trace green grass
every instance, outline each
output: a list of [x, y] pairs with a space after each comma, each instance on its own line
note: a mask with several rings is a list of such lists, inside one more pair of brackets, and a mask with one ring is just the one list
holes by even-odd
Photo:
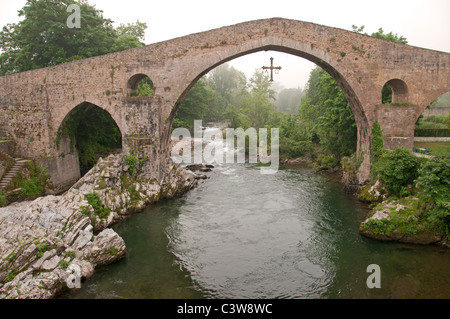
[[435, 156], [442, 155], [450, 155], [450, 142], [414, 142], [414, 146], [417, 148], [430, 148], [431, 150], [431, 155], [437, 155]]

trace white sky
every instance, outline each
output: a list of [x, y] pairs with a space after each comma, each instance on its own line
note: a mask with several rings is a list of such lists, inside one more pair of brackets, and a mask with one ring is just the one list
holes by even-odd
[[[365, 26], [365, 32], [372, 33], [382, 27], [386, 33], [391, 31], [406, 37], [410, 45], [447, 52], [450, 52], [450, 0], [294, 0], [223, 0], [219, 1], [209, 0], [125, 0], [89, 0], [89, 3], [104, 11], [104, 17], [109, 18], [117, 24], [139, 21], [147, 23], [146, 44], [163, 41], [182, 36], [251, 20], [275, 17], [279, 17], [305, 21], [348, 30], [351, 30], [352, 25]], [[284, 68], [275, 76], [275, 80], [285, 87], [304, 87], [313, 64], [301, 58], [277, 52], [259, 52], [229, 62], [238, 69], [244, 71], [249, 79], [256, 68], [269, 64], [270, 57], [274, 57], [276, 66], [280, 65]], [[0, 0], [0, 27], [20, 20], [17, 11], [23, 7], [27, 0]]]

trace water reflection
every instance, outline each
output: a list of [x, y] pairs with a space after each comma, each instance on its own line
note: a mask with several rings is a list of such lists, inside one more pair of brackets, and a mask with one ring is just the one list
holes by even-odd
[[[125, 241], [129, 250], [125, 259], [98, 272], [84, 284], [81, 290], [67, 294], [64, 298], [305, 298], [450, 298], [450, 256], [448, 249], [379, 242], [358, 235], [359, 224], [368, 208], [344, 193], [340, 184], [307, 168], [283, 170], [274, 175], [261, 175], [259, 170], [252, 166], [236, 165], [215, 168], [208, 180], [182, 198], [161, 203], [133, 217], [116, 228]], [[378, 264], [381, 268], [382, 289], [367, 289], [366, 282], [368, 275], [366, 269], [369, 264]]]

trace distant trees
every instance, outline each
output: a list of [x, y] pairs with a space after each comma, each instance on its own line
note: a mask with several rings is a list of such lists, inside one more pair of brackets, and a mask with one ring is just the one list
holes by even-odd
[[194, 120], [202, 119], [205, 122], [231, 121], [232, 126], [245, 128], [252, 127], [264, 127], [271, 124], [278, 115], [274, 104], [276, 92], [271, 87], [271, 83], [268, 78], [263, 72], [256, 70], [251, 79], [247, 82], [245, 75], [241, 72], [225, 64], [211, 71], [209, 75], [204, 77], [197, 82], [189, 92], [177, 111], [177, 115], [173, 123], [173, 127], [182, 127], [192, 128]]
[[195, 119], [202, 119], [206, 122], [211, 121], [230, 121], [232, 127], [254, 128], [275, 127], [280, 128], [280, 152], [283, 157], [299, 157], [308, 153], [314, 156], [318, 153], [330, 155], [338, 160], [343, 156], [348, 156], [355, 152], [357, 135], [355, 121], [351, 110], [345, 97], [337, 84], [329, 74], [319, 68], [313, 69], [305, 92], [299, 89], [284, 89], [277, 95], [272, 88], [268, 77], [261, 70], [256, 70], [252, 77], [247, 81], [242, 73], [227, 65], [223, 65], [214, 70], [207, 76], [199, 80], [197, 84], [193, 87], [179, 107], [173, 126], [192, 128]]
[[292, 114], [298, 111], [299, 102], [301, 99], [304, 93], [301, 88], [290, 88], [286, 89], [283, 89], [277, 96], [276, 102], [275, 103], [279, 111], [284, 112], [282, 113]]

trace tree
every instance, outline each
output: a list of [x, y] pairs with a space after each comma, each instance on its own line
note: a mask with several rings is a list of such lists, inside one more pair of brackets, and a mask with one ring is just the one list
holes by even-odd
[[410, 150], [401, 147], [386, 153], [382, 156], [380, 165], [378, 168], [378, 173], [383, 184], [389, 192], [397, 196], [404, 195], [407, 191], [407, 186], [413, 183], [419, 175], [420, 161]]
[[228, 102], [231, 102], [232, 96], [243, 89], [244, 89], [247, 81], [244, 73], [235, 69], [235, 68], [226, 64], [224, 64], [219, 66], [210, 72], [208, 79], [209, 84], [212, 88]]
[[[19, 16], [24, 19], [16, 24], [7, 24], [0, 33], [0, 44], [2, 51], [0, 58], [0, 75], [4, 75], [36, 69], [126, 49], [143, 45], [142, 40], [146, 25], [139, 22], [125, 26], [120, 26], [116, 31], [112, 25], [112, 21], [103, 17], [102, 12], [86, 2], [78, 2], [74, 0], [28, 0], [23, 8], [19, 12]], [[81, 28], [68, 28], [66, 19], [71, 15], [67, 11], [67, 7], [72, 4], [77, 4], [81, 11]]]
[[357, 132], [356, 125], [352, 111], [345, 97], [337, 83], [329, 74], [320, 68], [317, 68], [312, 71], [308, 83], [305, 97], [302, 101], [300, 108], [301, 120], [309, 125], [319, 138], [324, 151], [330, 152], [338, 159], [344, 156], [348, 156], [354, 153], [356, 149]]
[[279, 93], [277, 97], [276, 104], [279, 110], [285, 113], [292, 114], [296, 112], [300, 101], [303, 94], [303, 92], [300, 88], [294, 89], [296, 88], [290, 88], [288, 89], [284, 89]]
[[450, 235], [450, 157], [446, 155], [432, 158], [419, 170], [419, 178], [416, 180], [417, 184], [421, 190], [419, 197], [427, 210], [426, 216], [429, 221], [434, 224], [441, 224], [448, 235]]
[[205, 78], [201, 78], [192, 88], [188, 93], [185, 98], [180, 105], [175, 119], [173, 125], [175, 128], [177, 127], [194, 128], [194, 120], [202, 120], [207, 112], [211, 101], [214, 97], [214, 91], [208, 84]]
[[125, 50], [131, 48], [143, 46], [144, 44], [143, 42], [145, 38], [145, 31], [147, 28], [147, 24], [138, 20], [136, 23], [120, 24], [118, 28], [116, 29], [117, 37], [113, 46], [112, 51], [115, 52]]
[[256, 70], [250, 80], [248, 87], [250, 91], [243, 98], [241, 106], [241, 111], [247, 116], [250, 121], [250, 127], [263, 128], [268, 125], [272, 124], [273, 116], [276, 110], [275, 105], [271, 102], [275, 100], [275, 91], [271, 87], [271, 83], [267, 75], [266, 75], [260, 70]]
[[206, 121], [220, 121], [225, 120], [225, 115], [233, 104], [237, 104], [238, 103], [237, 99], [241, 92], [245, 90], [247, 80], [244, 73], [235, 69], [235, 68], [226, 64], [224, 64], [219, 66], [210, 72], [207, 78], [207, 82], [210, 87], [215, 93], [214, 98], [205, 116]]
[[[408, 44], [408, 43], [407, 39], [403, 36], [398, 36], [398, 34], [393, 34], [393, 32], [389, 32], [388, 34], [385, 34], [383, 29], [379, 28], [377, 32], [373, 32], [370, 36], [395, 42], [404, 44]], [[352, 31], [355, 32], [360, 33], [362, 34], [364, 30], [365, 26], [357, 27], [359, 26], [353, 25], [352, 26]], [[363, 34], [367, 35], [369, 34], [365, 33]]]

